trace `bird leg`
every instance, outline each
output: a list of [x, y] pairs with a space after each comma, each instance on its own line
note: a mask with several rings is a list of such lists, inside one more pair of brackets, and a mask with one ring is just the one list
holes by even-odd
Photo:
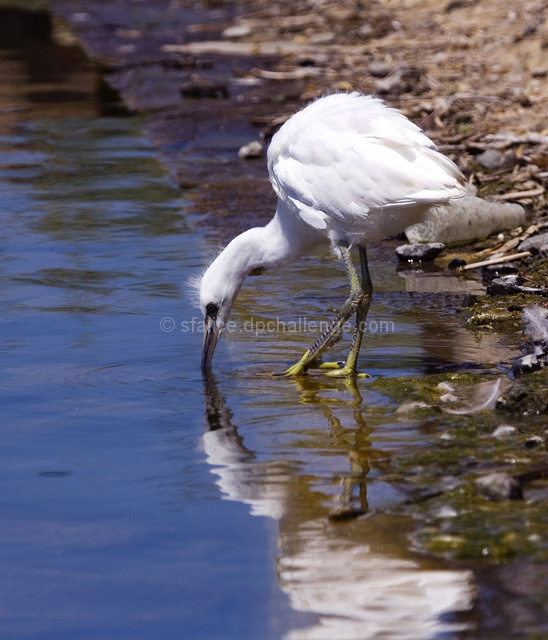
[[337, 368], [325, 374], [334, 377], [358, 376], [359, 377], [371, 377], [367, 374], [357, 373], [357, 361], [359, 354], [367, 317], [372, 297], [373, 289], [369, 271], [366, 248], [361, 246], [359, 248], [361, 272], [362, 276], [360, 286], [360, 295], [356, 312], [356, 326], [352, 344], [347, 360], [342, 368]]
[[344, 325], [351, 316], [356, 312], [357, 322], [355, 334], [348, 360], [341, 368], [341, 363], [322, 363], [319, 368], [332, 369], [327, 375], [345, 376], [356, 375], [356, 364], [364, 328], [364, 324], [370, 304], [372, 289], [372, 284], [370, 279], [365, 248], [360, 246], [360, 259], [362, 275], [361, 282], [353, 263], [350, 251], [347, 247], [340, 247], [341, 254], [346, 266], [350, 281], [351, 288], [349, 297], [341, 308], [337, 316], [328, 328], [305, 353], [297, 363], [285, 371], [283, 375], [292, 376], [302, 374], [313, 365], [320, 355], [338, 339]]

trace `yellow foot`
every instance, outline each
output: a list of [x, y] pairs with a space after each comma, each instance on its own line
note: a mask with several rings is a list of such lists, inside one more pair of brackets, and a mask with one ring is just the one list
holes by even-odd
[[337, 362], [324, 362], [318, 365], [317, 368], [320, 369], [338, 370], [343, 368], [345, 365], [345, 361], [339, 361]]
[[327, 376], [340, 378], [351, 377], [362, 379], [370, 378], [370, 374], [358, 372], [352, 367], [346, 365], [340, 368], [325, 372]]
[[307, 351], [298, 362], [290, 367], [282, 373], [276, 375], [293, 376], [302, 375], [306, 374], [306, 371], [308, 367], [306, 364], [307, 362], [309, 352]]
[[290, 377], [291, 376], [303, 375], [306, 374], [306, 369], [299, 363], [295, 363], [297, 364], [293, 365], [287, 369], [282, 373], [277, 375], [282, 375]]
[[313, 368], [325, 371], [325, 375], [332, 377], [343, 378], [356, 378], [363, 379], [372, 377], [369, 374], [357, 372], [354, 368], [348, 365], [343, 361], [333, 362], [328, 362], [317, 364], [310, 362], [308, 358], [309, 352], [307, 351], [299, 361], [280, 374], [274, 375], [294, 376], [305, 375], [308, 368]]

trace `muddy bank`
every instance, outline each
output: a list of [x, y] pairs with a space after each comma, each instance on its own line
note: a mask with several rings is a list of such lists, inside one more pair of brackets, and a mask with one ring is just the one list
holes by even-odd
[[[546, 104], [548, 97], [547, 32], [541, 0], [530, 0], [510, 9], [493, 0], [480, 4], [461, 2], [384, 2], [363, 3], [249, 2], [206, 5], [160, 1], [95, 3], [88, 1], [50, 0], [58, 39], [69, 38], [65, 25], [76, 35], [91, 59], [106, 67], [108, 82], [119, 92], [129, 109], [147, 113], [148, 131], [178, 184], [188, 192], [194, 214], [206, 215], [205, 224], [223, 239], [270, 216], [274, 203], [263, 160], [239, 161], [238, 148], [252, 139], [268, 139], [273, 123], [288, 116], [303, 102], [328, 91], [355, 89], [380, 95], [418, 123], [478, 186], [481, 194], [521, 202], [536, 214], [544, 208], [548, 172]], [[206, 160], [193, 160], [190, 149]], [[185, 160], [176, 151], [185, 148]]]

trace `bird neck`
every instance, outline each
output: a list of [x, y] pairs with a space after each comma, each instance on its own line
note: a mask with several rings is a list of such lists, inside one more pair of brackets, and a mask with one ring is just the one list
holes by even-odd
[[266, 226], [249, 229], [232, 240], [211, 265], [202, 278], [201, 290], [215, 289], [217, 300], [227, 301], [226, 317], [245, 279], [253, 271], [280, 267], [295, 261], [310, 248], [324, 239], [316, 231], [300, 220], [298, 216], [287, 210], [282, 203], [278, 203], [275, 216]]
[[282, 203], [278, 202], [276, 213], [272, 220], [263, 227], [255, 227], [244, 232], [231, 241], [219, 258], [223, 256], [231, 266], [231, 271], [242, 281], [252, 271], [262, 269], [270, 269], [284, 266], [296, 260], [313, 246], [322, 240], [315, 231], [286, 209]]

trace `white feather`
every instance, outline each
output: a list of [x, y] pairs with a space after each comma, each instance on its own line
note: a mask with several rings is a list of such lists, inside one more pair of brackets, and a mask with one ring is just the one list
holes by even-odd
[[[288, 120], [274, 136], [268, 151], [268, 165], [271, 182], [279, 198], [308, 224], [317, 229], [325, 229], [331, 239], [350, 239], [354, 242], [376, 239], [399, 232], [420, 219], [431, 205], [465, 195], [464, 181], [456, 166], [436, 150], [435, 145], [410, 121], [398, 111], [387, 107], [378, 99], [356, 93], [327, 96], [314, 102]], [[400, 210], [397, 216], [385, 215], [388, 209]]]
[[537, 305], [531, 305], [523, 309], [522, 314], [522, 318], [525, 325], [525, 335], [533, 342], [542, 341], [548, 348], [548, 310]]

